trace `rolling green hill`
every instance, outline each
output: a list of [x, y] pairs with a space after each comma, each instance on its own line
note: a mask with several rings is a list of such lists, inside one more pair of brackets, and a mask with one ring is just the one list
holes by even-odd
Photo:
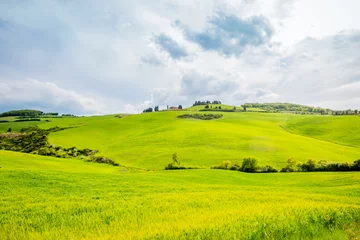
[[[360, 175], [356, 173], [305, 173], [249, 174], [238, 172], [218, 170], [154, 171], [135, 171], [125, 168], [93, 163], [87, 163], [77, 159], [62, 159], [25, 154], [0, 150], [0, 239], [300, 239], [354, 239], [359, 234], [360, 212]], [[94, 122], [104, 120], [101, 116], [97, 120], [90, 118]]]
[[[259, 158], [260, 164], [268, 164], [281, 168], [289, 157], [293, 157], [303, 162], [310, 158], [318, 160], [323, 159], [336, 162], [351, 162], [360, 158], [360, 149], [356, 147], [344, 146], [348, 141], [352, 141], [352, 136], [344, 134], [335, 141], [330, 143], [342, 129], [342, 125], [338, 124], [323, 140], [315, 139], [316, 135], [303, 136], [296, 134], [297, 129], [287, 131], [282, 128], [288, 122], [292, 122], [300, 116], [281, 114], [242, 113], [224, 113], [221, 119], [208, 121], [184, 119], [180, 119], [176, 117], [184, 112], [179, 111], [173, 112], [169, 111], [134, 115], [119, 119], [112, 116], [79, 118], [75, 119], [57, 119], [40, 126], [46, 128], [58, 125], [65, 126], [72, 124], [79, 124], [77, 128], [70, 129], [50, 134], [50, 142], [65, 147], [75, 146], [81, 148], [99, 149], [101, 154], [113, 159], [123, 165], [148, 169], [163, 169], [166, 164], [170, 162], [172, 153], [176, 152], [185, 164], [202, 166], [207, 167], [228, 160], [235, 162], [241, 161], [243, 157], [252, 156]], [[353, 121], [348, 121], [350, 117], [338, 118], [347, 123], [347, 128], [357, 128], [360, 118], [353, 117]], [[314, 116], [320, 119], [324, 116]]]
[[[219, 165], [224, 161], [241, 162], [244, 157], [257, 157], [260, 165], [270, 165], [280, 169], [290, 157], [302, 162], [312, 159], [334, 162], [352, 162], [360, 158], [359, 116], [332, 116], [245, 112], [221, 112], [221, 119], [203, 120], [177, 117], [186, 114], [207, 114], [220, 112], [200, 112], [193, 109], [181, 111], [166, 111], [133, 115], [115, 115], [84, 117], [44, 118], [39, 122], [11, 122], [0, 123], [0, 132], [6, 132], [9, 127], [14, 131], [33, 125], [48, 129], [58, 126], [60, 131], [49, 131], [49, 142], [54, 145], [70, 148], [100, 150], [98, 154], [112, 159], [122, 166], [115, 166], [90, 162], [79, 159], [50, 157], [0, 150], [0, 239], [319, 239], [353, 239], [360, 234], [360, 174], [356, 172], [338, 172], [249, 174], [241, 172], [210, 169], [212, 165]], [[169, 171], [164, 170], [175, 151], [184, 165], [201, 167], [204, 169]]]
[[326, 160], [334, 162], [352, 162], [360, 158], [360, 144], [359, 133], [360, 118], [356, 116], [304, 116], [287, 114], [253, 113], [236, 112], [224, 113], [222, 118], [208, 121], [189, 119], [180, 119], [176, 117], [187, 112], [185, 111], [167, 111], [126, 116], [122, 118], [117, 118], [113, 115], [107, 116], [72, 118], [52, 118], [50, 122], [30, 123], [0, 123], [0, 131], [5, 132], [10, 125], [15, 130], [30, 124], [38, 124], [42, 128], [48, 128], [56, 126], [63, 127], [71, 126], [75, 128], [53, 133], [49, 136], [50, 143], [66, 147], [88, 148], [100, 150], [99, 154], [111, 158], [122, 165], [146, 169], [164, 169], [165, 165], [171, 161], [171, 155], [176, 152], [185, 165], [208, 167], [218, 164], [224, 161], [240, 162], [244, 157], [252, 156], [258, 158], [260, 164], [269, 164], [280, 169], [289, 157], [293, 157], [297, 160], [303, 162], [310, 158], [317, 160]]

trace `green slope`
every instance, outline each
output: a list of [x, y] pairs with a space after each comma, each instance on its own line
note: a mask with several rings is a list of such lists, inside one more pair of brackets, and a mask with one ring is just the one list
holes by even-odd
[[355, 147], [360, 147], [360, 116], [312, 116], [306, 115], [308, 116], [297, 116], [286, 122], [285, 127], [288, 130], [296, 134], [312, 137], [342, 144]]
[[260, 164], [269, 164], [280, 169], [289, 157], [293, 157], [303, 162], [310, 158], [317, 160], [324, 159], [335, 162], [352, 162], [360, 158], [360, 135], [359, 131], [360, 118], [355, 116], [307, 116], [284, 114], [229, 112], [223, 112], [223, 118], [209, 121], [182, 119], [176, 117], [187, 112], [185, 111], [167, 111], [161, 112], [133, 115], [117, 118], [113, 115], [105, 116], [70, 118], [56, 118], [50, 119], [51, 122], [10, 123], [0, 124], [4, 133], [10, 126], [14, 131], [29, 125], [38, 124], [42, 129], [56, 126], [63, 127], [70, 126], [74, 128], [50, 134], [49, 138], [51, 143], [65, 147], [89, 148], [101, 150], [99, 154], [110, 158], [123, 165], [147, 169], [163, 169], [165, 165], [171, 161], [171, 155], [176, 151], [184, 164], [208, 167], [219, 164], [224, 161], [241, 162], [243, 157], [253, 156], [258, 158]]
[[[77, 123], [79, 127], [50, 134], [50, 142], [59, 145], [67, 147], [75, 146], [81, 148], [100, 149], [100, 153], [124, 165], [149, 169], [162, 169], [171, 159], [171, 154], [176, 152], [186, 165], [196, 165], [208, 167], [226, 160], [237, 162], [248, 156], [253, 156], [259, 159], [260, 164], [270, 164], [276, 167], [282, 167], [289, 157], [294, 157], [301, 162], [311, 158], [318, 160], [323, 159], [336, 162], [351, 162], [360, 158], [360, 148], [345, 146], [330, 142], [290, 133], [279, 126], [285, 126], [287, 122], [299, 117], [288, 114], [238, 113], [223, 113], [224, 117], [220, 119], [208, 121], [183, 119], [176, 118], [176, 116], [185, 113], [180, 111], [172, 112], [171, 111], [134, 115], [119, 119], [112, 116], [79, 118], [73, 119], [57, 119], [49, 123], [42, 124], [41, 127], [66, 126]], [[355, 121], [348, 124], [354, 126], [359, 122]], [[347, 122], [348, 118], [344, 117], [339, 119]], [[342, 128], [340, 124], [338, 130]]]

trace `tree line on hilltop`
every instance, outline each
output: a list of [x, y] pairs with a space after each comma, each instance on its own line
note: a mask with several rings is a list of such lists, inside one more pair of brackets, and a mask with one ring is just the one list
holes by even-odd
[[307, 113], [311, 114], [332, 115], [355, 115], [359, 114], [359, 110], [350, 110], [352, 109], [344, 110], [334, 110], [326, 108], [315, 107], [289, 103], [246, 103], [242, 105], [245, 108], [258, 108], [266, 111], [267, 112], [290, 112], [300, 114]]
[[192, 105], [195, 106], [203, 105], [214, 104], [222, 104], [221, 101], [215, 100], [214, 101], [210, 102], [212, 101], [194, 101], [196, 102]]
[[[159, 108], [159, 106], [155, 106], [154, 108], [150, 107], [146, 109], [143, 110], [143, 113], [153, 112], [157, 112], [160, 111]], [[181, 110], [183, 109], [182, 105], [178, 105], [180, 106], [175, 107], [177, 106], [171, 106], [170, 108], [168, 105], [166, 110]]]
[[[56, 112], [48, 112], [48, 113], [37, 110], [24, 109], [22, 110], [13, 110], [1, 113], [0, 112], [0, 117], [11, 117], [26, 118], [30, 118], [49, 117], [55, 117], [60, 116], [60, 114]], [[75, 115], [71, 114], [61, 114], [61, 116], [68, 116], [75, 117]]]

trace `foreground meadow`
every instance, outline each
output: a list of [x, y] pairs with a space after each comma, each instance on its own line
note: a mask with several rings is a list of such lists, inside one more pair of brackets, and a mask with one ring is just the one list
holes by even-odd
[[0, 239], [231, 239], [355, 239], [359, 235], [360, 211], [360, 173], [305, 173], [247, 174], [238, 172], [218, 170], [156, 171], [137, 171], [133, 169], [86, 162], [76, 159], [62, 159], [4, 151], [0, 151]]

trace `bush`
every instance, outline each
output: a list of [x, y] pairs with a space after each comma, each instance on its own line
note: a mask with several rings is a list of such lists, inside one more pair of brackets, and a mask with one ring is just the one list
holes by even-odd
[[309, 159], [306, 163], [300, 164], [300, 167], [302, 171], [311, 172], [315, 171], [315, 170], [317, 166], [317, 162], [315, 160]]
[[101, 163], [110, 164], [114, 166], [119, 166], [119, 164], [118, 164], [112, 160], [103, 156], [92, 156], [88, 161], [88, 162], [92, 162]]
[[37, 118], [33, 118], [31, 119], [20, 119], [13, 121], [16, 122], [21, 122], [36, 121], [41, 121], [41, 119]]
[[278, 172], [278, 170], [271, 166], [267, 165], [265, 166], [260, 168], [259, 171], [259, 172], [264, 173], [273, 173]]
[[174, 170], [191, 169], [199, 169], [199, 167], [193, 167], [185, 166], [181, 166], [181, 161], [178, 156], [177, 153], [173, 153], [172, 156], [172, 162], [168, 164], [165, 168], [165, 170]]
[[352, 165], [352, 170], [355, 171], [360, 171], [360, 159], [353, 162], [355, 163]]
[[281, 169], [281, 172], [295, 172], [299, 171], [299, 168], [301, 163], [299, 163], [293, 158], [289, 158], [287, 161], [287, 163], [285, 167]]
[[244, 158], [242, 162], [242, 164], [240, 170], [244, 172], [256, 172], [257, 168], [257, 160], [256, 158], [248, 157], [249, 158]]

